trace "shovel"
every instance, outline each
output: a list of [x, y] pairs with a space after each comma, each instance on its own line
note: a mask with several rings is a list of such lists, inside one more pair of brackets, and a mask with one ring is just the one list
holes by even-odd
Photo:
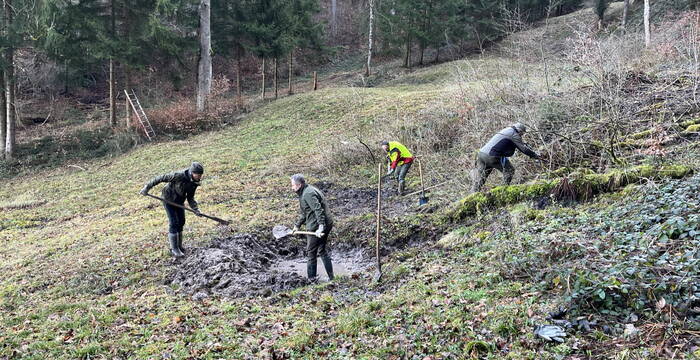
[[[197, 213], [193, 210], [189, 208], [182, 205], [178, 204], [157, 196], [145, 193], [144, 195], [161, 201], [169, 205], [184, 209], [185, 210], [192, 212], [196, 214]], [[223, 225], [228, 225], [231, 223], [230, 222], [217, 217], [208, 215], [201, 213], [198, 215], [215, 221]]]
[[[272, 232], [274, 237], [278, 240], [287, 237], [291, 235], [316, 235], [316, 232], [302, 231], [296, 231], [296, 232], [289, 228], [283, 225], [277, 225], [273, 227]], [[322, 236], [325, 234], [321, 234], [321, 238]]]

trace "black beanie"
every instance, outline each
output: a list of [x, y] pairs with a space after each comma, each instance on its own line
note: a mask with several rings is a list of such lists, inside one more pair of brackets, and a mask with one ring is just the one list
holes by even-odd
[[203, 174], [204, 170], [203, 165], [198, 162], [193, 162], [190, 167], [190, 172], [193, 174]]

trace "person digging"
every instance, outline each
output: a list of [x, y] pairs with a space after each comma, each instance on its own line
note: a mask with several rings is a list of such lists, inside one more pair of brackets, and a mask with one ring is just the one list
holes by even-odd
[[298, 231], [302, 225], [306, 225], [306, 230], [316, 233], [313, 235], [306, 235], [307, 239], [307, 277], [312, 282], [317, 281], [317, 258], [320, 257], [322, 261], [329, 279], [334, 280], [333, 268], [331, 258], [328, 252], [328, 238], [333, 226], [333, 221], [328, 209], [324, 194], [320, 190], [313, 186], [306, 184], [305, 177], [301, 174], [296, 174], [291, 177], [291, 188], [299, 195], [300, 215], [292, 231], [294, 232]]
[[475, 192], [479, 191], [494, 168], [498, 170], [503, 174], [503, 182], [505, 186], [511, 183], [515, 170], [508, 158], [514, 155], [516, 149], [530, 157], [536, 159], [540, 159], [540, 155], [535, 152], [523, 142], [522, 137], [526, 132], [526, 126], [520, 123], [516, 123], [511, 126], [501, 130], [495, 135], [479, 150], [475, 163], [475, 167], [471, 191]]
[[[190, 207], [197, 216], [201, 216], [195, 196], [195, 192], [202, 179], [204, 170], [203, 166], [197, 162], [193, 162], [189, 168], [181, 171], [177, 171], [155, 177], [147, 183], [140, 192], [140, 194], [146, 196], [152, 187], [161, 183], [167, 183], [162, 190], [162, 196], [164, 199], [177, 204], [183, 205], [186, 199]], [[168, 237], [171, 254], [176, 257], [183, 257], [185, 252], [182, 243], [182, 233], [185, 223], [185, 209], [164, 203], [165, 210], [169, 221], [169, 230]]]
[[382, 141], [381, 145], [383, 149], [387, 153], [388, 171], [387, 176], [391, 176], [394, 175], [398, 182], [398, 194], [403, 195], [405, 187], [405, 177], [413, 162], [414, 158], [408, 149], [401, 143], [394, 141]]

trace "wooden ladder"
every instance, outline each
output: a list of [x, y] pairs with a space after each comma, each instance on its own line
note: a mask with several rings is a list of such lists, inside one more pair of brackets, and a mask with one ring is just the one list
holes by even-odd
[[155, 132], [148, 119], [146, 114], [143, 109], [133, 89], [129, 92], [126, 88], [124, 91], [126, 95], [127, 99], [135, 113], [149, 141], [151, 141], [155, 136]]

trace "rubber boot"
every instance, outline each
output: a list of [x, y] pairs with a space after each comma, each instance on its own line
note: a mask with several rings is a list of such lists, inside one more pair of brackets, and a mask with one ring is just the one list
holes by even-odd
[[398, 193], [401, 197], [404, 193], [404, 181], [402, 180], [403, 181], [399, 181], [398, 188]]
[[184, 255], [180, 250], [178, 246], [178, 234], [176, 233], [169, 233], [168, 236], [169, 241], [170, 245], [170, 250], [172, 255], [177, 258], [184, 256]]
[[178, 233], [177, 242], [177, 246], [179, 250], [183, 255], [183, 256], [186, 255], [185, 250], [182, 244], [183, 244], [183, 239], [182, 232], [180, 232]]
[[326, 255], [321, 257], [327, 274], [330, 282], [331, 281], [335, 278], [334, 277], [333, 268], [331, 259], [329, 255]]
[[317, 282], [317, 259], [308, 259], [307, 262], [307, 274], [309, 281], [313, 283]]

